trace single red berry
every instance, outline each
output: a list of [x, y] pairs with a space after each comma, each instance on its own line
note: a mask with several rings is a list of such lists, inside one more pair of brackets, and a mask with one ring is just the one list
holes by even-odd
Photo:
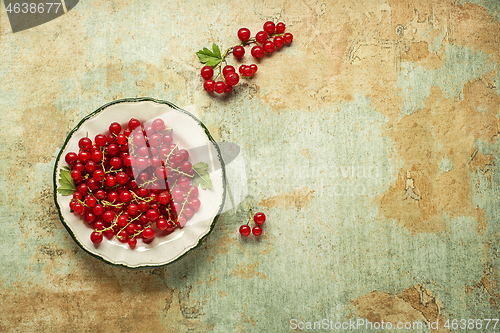
[[101, 243], [103, 239], [102, 233], [95, 231], [93, 232], [92, 232], [90, 236], [90, 241], [91, 239], [92, 243], [97, 244]]
[[128, 242], [128, 244], [131, 249], [135, 249], [135, 248], [137, 244], [137, 242], [136, 238], [129, 238], [127, 242]]
[[222, 72], [224, 77], [225, 77], [230, 73], [235, 72], [235, 68], [234, 67], [230, 65], [226, 65], [226, 67], [225, 65]]
[[284, 45], [284, 40], [282, 36], [276, 36], [273, 40], [275, 47], [279, 49], [280, 48]]
[[119, 123], [115, 122], [113, 122], [109, 127], [109, 129], [110, 133], [118, 135], [121, 131], [121, 125]]
[[116, 139], [116, 140], [119, 145], [123, 145], [127, 143], [128, 141], [128, 140], [127, 136], [123, 134], [119, 134]]
[[256, 34], [255, 38], [258, 43], [264, 43], [268, 37], [268, 34], [264, 31], [260, 31]]
[[74, 181], [78, 181], [82, 180], [81, 172], [78, 170], [72, 170], [71, 175], [71, 176]]
[[85, 137], [84, 137], [79, 140], [79, 144], [78, 145], [81, 150], [88, 151], [92, 146], [92, 142], [89, 138]]
[[102, 147], [106, 145], [107, 143], [107, 137], [102, 134], [97, 134], [99, 135], [96, 135], [94, 140], [97, 146]]
[[229, 73], [226, 77], [226, 83], [230, 86], [235, 86], [239, 81], [239, 75], [237, 73], [233, 72], [231, 73]]
[[132, 130], [133, 130], [141, 126], [141, 124], [139, 120], [135, 118], [131, 118], [128, 123], [129, 129]]
[[209, 79], [204, 82], [204, 87], [207, 92], [213, 92], [215, 89], [215, 81], [211, 79]]
[[285, 31], [285, 27], [286, 28], [284, 23], [282, 22], [278, 22], [280, 23], [277, 23], [275, 27], [276, 31], [276, 33], [283, 33]]
[[129, 242], [128, 241], [129, 236], [127, 232], [125, 231], [127, 230], [123, 230], [118, 233], [117, 238], [118, 238], [120, 242], [125, 243]]
[[253, 47], [252, 46], [251, 52], [252, 56], [257, 59], [259, 59], [263, 57], [264, 53], [264, 51], [262, 47], [258, 45], [257, 45]]
[[91, 158], [94, 162], [99, 163], [103, 160], [104, 156], [102, 152], [98, 150], [96, 150], [91, 153]]
[[241, 236], [246, 237], [250, 235], [251, 231], [250, 227], [247, 225], [242, 225], [239, 229], [239, 231], [241, 235]]
[[192, 172], [192, 166], [191, 162], [187, 161], [184, 161], [181, 165], [181, 170], [184, 172], [190, 174], [188, 173]]
[[259, 212], [254, 215], [254, 221], [257, 225], [261, 225], [265, 223], [266, 218], [265, 214], [261, 212]]
[[275, 24], [271, 21], [266, 21], [263, 26], [263, 30], [269, 35], [274, 33], [275, 31]]
[[245, 50], [243, 46], [239, 45], [233, 48], [233, 54], [236, 59], [240, 59], [244, 56], [245, 52]]
[[237, 34], [239, 39], [243, 42], [247, 41], [250, 38], [251, 34], [249, 29], [245, 28], [240, 28]]
[[255, 74], [257, 72], [258, 68], [256, 64], [251, 64], [250, 67], [252, 70], [252, 74]]
[[168, 192], [169, 191], [163, 191], [165, 192], [161, 192], [158, 196], [157, 199], [160, 204], [165, 205], [169, 202], [170, 202], [170, 196]]
[[80, 151], [78, 155], [78, 158], [80, 162], [85, 163], [90, 160], [91, 156], [91, 154], [87, 151]]
[[78, 155], [74, 152], [70, 152], [66, 154], [65, 159], [66, 163], [71, 166], [72, 165], [78, 160]]
[[285, 35], [283, 36], [285, 44], [287, 44], [291, 43], [293, 39], [293, 35], [290, 33], [285, 33]]
[[243, 74], [244, 70], [247, 66], [248, 65], [244, 65], [244, 64], [240, 66], [239, 69], [239, 73], [242, 74]]
[[201, 203], [199, 199], [195, 198], [193, 198], [189, 204], [189, 205], [194, 212], [198, 211], [201, 205]]
[[254, 226], [252, 229], [252, 233], [256, 236], [260, 236], [262, 233], [262, 228], [259, 226]]
[[217, 81], [214, 88], [215, 92], [220, 94], [224, 92], [226, 85], [223, 81]]
[[159, 118], [158, 118], [154, 120], [152, 124], [153, 129], [158, 132], [161, 131], [162, 131], [166, 128], [165, 124], [163, 120]]
[[201, 71], [201, 75], [203, 79], [207, 80], [212, 78], [214, 73], [213, 68], [210, 66], [206, 65], [202, 67]]
[[159, 218], [156, 222], [156, 227], [159, 228], [157, 229], [162, 231], [164, 230], [168, 227], [168, 223], [166, 219], [162, 218]]
[[226, 86], [224, 90], [224, 93], [228, 93], [232, 91], [233, 86], [232, 86], [228, 84], [226, 84]]
[[142, 233], [142, 235], [145, 240], [149, 240], [153, 239], [155, 234], [153, 229], [150, 228], [146, 228]]
[[275, 46], [274, 42], [270, 41], [266, 41], [263, 45], [264, 52], [271, 53], [275, 50]]
[[251, 67], [250, 66], [246, 66], [243, 70], [243, 71], [242, 75], [246, 77], [248, 77], [252, 76], [253, 72]]

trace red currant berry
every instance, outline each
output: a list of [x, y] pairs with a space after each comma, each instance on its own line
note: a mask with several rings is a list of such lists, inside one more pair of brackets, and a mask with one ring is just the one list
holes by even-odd
[[85, 167], [83, 163], [79, 162], [78, 162], [73, 165], [73, 170], [77, 170], [78, 171], [83, 172], [85, 171]]
[[126, 230], [123, 230], [118, 233], [117, 238], [118, 238], [120, 242], [125, 243], [129, 242], [128, 241], [129, 236]]
[[264, 53], [264, 51], [262, 47], [258, 45], [257, 45], [253, 47], [252, 46], [251, 52], [252, 56], [257, 59], [259, 59], [263, 57]]
[[74, 152], [70, 152], [65, 155], [65, 160], [67, 164], [71, 166], [72, 165], [78, 160], [78, 155]]
[[88, 207], [92, 208], [96, 205], [97, 201], [96, 200], [93, 196], [89, 195], [87, 195], [85, 199], [85, 202]]
[[245, 52], [245, 50], [243, 46], [239, 45], [233, 48], [233, 54], [236, 59], [240, 59], [244, 56]]
[[287, 44], [291, 43], [293, 39], [293, 35], [290, 33], [285, 33], [285, 35], [283, 36], [285, 44]]
[[110, 175], [108, 175], [105, 180], [107, 186], [112, 187], [115, 185], [116, 185], [116, 178], [114, 176]]
[[275, 29], [276, 27], [276, 33], [283, 33], [285, 31], [285, 27], [286, 28], [284, 23], [283, 22], [279, 22], [278, 24], [277, 22]]
[[257, 42], [262, 44], [263, 43], [265, 42], [268, 36], [268, 34], [264, 31], [260, 31], [256, 34], [255, 38]]
[[234, 67], [230, 65], [225, 65], [227, 66], [224, 66], [222, 73], [225, 78], [229, 73], [235, 72], [235, 68]]
[[201, 203], [199, 199], [195, 198], [193, 198], [189, 204], [189, 205], [194, 212], [198, 211], [201, 205]]
[[259, 226], [254, 226], [252, 229], [252, 233], [256, 236], [260, 236], [262, 233], [262, 228]]
[[251, 34], [249, 29], [245, 28], [240, 28], [237, 34], [239, 39], [243, 42], [248, 41], [251, 35]]
[[97, 146], [102, 147], [106, 145], [107, 143], [107, 138], [103, 134], [99, 134], [97, 135], [96, 135], [94, 140]]
[[226, 86], [224, 90], [224, 93], [228, 93], [232, 91], [232, 86], [228, 84], [226, 84]]
[[184, 172], [190, 174], [188, 173], [192, 172], [192, 164], [188, 161], [184, 161], [181, 165], [181, 170]]
[[103, 205], [99, 204], [97, 204], [92, 208], [92, 212], [97, 216], [102, 216], [103, 212], [104, 214], [104, 209]]
[[93, 172], [93, 178], [98, 181], [102, 181], [104, 179], [105, 175], [104, 171], [100, 169], [98, 169]]
[[284, 44], [284, 40], [283, 37], [279, 36], [276, 36], [273, 40], [274, 44], [277, 49], [281, 48]]
[[212, 78], [214, 73], [213, 68], [207, 65], [205, 66], [203, 66], [201, 70], [201, 75], [204, 80], [207, 80]]
[[239, 73], [242, 74], [243, 74], [244, 70], [247, 66], [248, 65], [244, 65], [244, 64], [240, 66], [239, 69]]
[[274, 33], [275, 31], [275, 24], [271, 21], [266, 21], [263, 26], [263, 30], [269, 35]]
[[88, 188], [86, 184], [82, 183], [77, 186], [77, 191], [83, 195], [87, 194], [88, 192]]
[[129, 177], [125, 172], [121, 171], [117, 173], [115, 177], [118, 184], [123, 185], [127, 183], [129, 179]]
[[89, 138], [85, 137], [84, 137], [80, 139], [78, 145], [80, 149], [85, 151], [89, 151], [92, 146], [92, 142]]
[[113, 122], [109, 127], [109, 129], [110, 133], [118, 135], [121, 131], [121, 125], [119, 123], [115, 122]]
[[146, 216], [149, 221], [153, 222], [157, 220], [159, 216], [159, 211], [155, 209], [150, 209], [146, 212]]
[[256, 64], [251, 64], [250, 67], [252, 70], [252, 74], [255, 74], [257, 72], [258, 68]]
[[133, 130], [141, 126], [141, 124], [139, 120], [135, 118], [131, 118], [128, 123], [128, 126], [130, 130]]
[[93, 232], [92, 232], [90, 236], [90, 241], [91, 239], [92, 243], [97, 244], [101, 243], [103, 239], [102, 233], [95, 231]]
[[122, 162], [120, 158], [118, 157], [114, 157], [110, 159], [110, 166], [115, 169], [119, 169], [122, 165]]
[[163, 143], [168, 146], [172, 144], [173, 140], [172, 136], [168, 134], [165, 134], [163, 137]]
[[152, 124], [153, 129], [158, 132], [161, 131], [162, 131], [166, 128], [165, 124], [163, 120], [159, 118], [158, 118], [154, 120]]
[[189, 157], [189, 152], [185, 149], [181, 149], [177, 152], [181, 155], [183, 159], [182, 161], [186, 161]]
[[75, 182], [78, 181], [82, 180], [81, 172], [78, 170], [74, 170], [71, 172], [71, 176], [72, 178]]
[[170, 202], [170, 196], [168, 192], [167, 191], [163, 191], [165, 192], [161, 192], [158, 196], [157, 199], [160, 204], [165, 205], [169, 202]]
[[99, 163], [103, 160], [104, 157], [102, 152], [98, 150], [96, 150], [91, 153], [91, 158], [94, 162]]
[[127, 136], [126, 136], [123, 134], [119, 134], [116, 139], [117, 143], [117, 144], [122, 145], [126, 144], [128, 141]]
[[274, 42], [270, 41], [266, 41], [263, 45], [264, 52], [271, 53], [275, 50], [275, 46]]
[[220, 94], [223, 93], [226, 86], [226, 84], [222, 81], [217, 81], [215, 84], [215, 89], [214, 87], [215, 92]]
[[266, 218], [265, 214], [261, 212], [259, 212], [254, 215], [254, 221], [257, 225], [261, 225], [265, 223]]
[[145, 240], [149, 240], [153, 239], [155, 234], [153, 229], [149, 228], [147, 228], [142, 232], [142, 236]]
[[213, 92], [215, 89], [215, 81], [211, 79], [209, 79], [204, 82], [204, 87], [207, 92]]
[[131, 204], [127, 207], [127, 211], [129, 214], [129, 215], [133, 216], [137, 214], [139, 209], [139, 206], [136, 204], [133, 203]]
[[127, 241], [128, 244], [131, 249], [135, 249], [135, 248], [137, 244], [137, 242], [136, 238], [129, 238]]
[[231, 86], [235, 86], [239, 81], [239, 75], [237, 73], [233, 72], [231, 73], [229, 73], [226, 77], [226, 83]]
[[242, 225], [239, 229], [239, 231], [241, 235], [241, 236], [246, 237], [250, 235], [251, 231], [250, 227], [247, 225]]
[[129, 191], [124, 191], [122, 192], [121, 192], [120, 196], [120, 200], [123, 202], [129, 202], [132, 198], [132, 196]]
[[87, 151], [80, 151], [78, 155], [79, 160], [81, 163], [85, 163], [90, 160], [91, 156], [91, 154]]
[[159, 228], [157, 229], [162, 231], [164, 230], [168, 227], [168, 223], [166, 219], [162, 218], [159, 218], [156, 222], [156, 227]]
[[251, 67], [250, 66], [246, 66], [243, 70], [243, 71], [242, 75], [246, 77], [248, 77], [252, 76], [253, 72]]

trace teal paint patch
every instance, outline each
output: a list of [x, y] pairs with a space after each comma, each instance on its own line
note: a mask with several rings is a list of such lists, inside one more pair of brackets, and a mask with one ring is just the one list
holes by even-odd
[[402, 91], [398, 94], [403, 96], [403, 104], [401, 108], [402, 115], [409, 115], [423, 108], [429, 95], [430, 95], [432, 86], [439, 86], [446, 98], [459, 100], [463, 98], [463, 87], [471, 80], [477, 78], [486, 73], [497, 68], [496, 63], [492, 57], [483, 52], [466, 47], [454, 45], [448, 45], [444, 53], [445, 58], [442, 66], [438, 70], [427, 69], [421, 66], [416, 66], [412, 63], [408, 62], [403, 62], [398, 77], [397, 85]]
[[489, 14], [494, 17], [499, 21], [500, 21], [500, 3], [496, 0], [457, 0], [457, 3], [460, 4], [470, 3], [482, 6], [482, 7], [486, 8]]
[[441, 173], [450, 171], [453, 169], [453, 165], [451, 161], [448, 158], [444, 157], [443, 157], [440, 162], [439, 166], [438, 177]]

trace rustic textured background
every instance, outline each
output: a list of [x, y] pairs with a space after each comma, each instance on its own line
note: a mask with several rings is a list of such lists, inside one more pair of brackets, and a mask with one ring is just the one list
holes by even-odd
[[[280, 1], [271, 4], [260, 1], [108, 1], [86, 0], [64, 15], [48, 23], [13, 35], [5, 10], [0, 10], [0, 193], [1, 231], [0, 332], [138, 332], [291, 332], [289, 321], [345, 320], [363, 318], [373, 321], [428, 321], [469, 318], [498, 318], [500, 305], [500, 222], [498, 216], [500, 173], [497, 168], [500, 94], [500, 6], [497, 0]], [[203, 245], [174, 264], [153, 270], [130, 270], [114, 267], [93, 258], [78, 247], [60, 223], [53, 203], [52, 172], [55, 158], [68, 132], [81, 118], [111, 100], [144, 95], [194, 107], [217, 140], [238, 143], [245, 155], [248, 196], [238, 210], [225, 213]], [[266, 20], [284, 21], [295, 37], [291, 46], [260, 61], [258, 74], [227, 97], [211, 97], [203, 90], [195, 51], [214, 42], [225, 48], [236, 43], [236, 30], [245, 25], [255, 34]], [[260, 241], [240, 239], [237, 229], [247, 216], [242, 206], [248, 204], [267, 212], [268, 221]]]

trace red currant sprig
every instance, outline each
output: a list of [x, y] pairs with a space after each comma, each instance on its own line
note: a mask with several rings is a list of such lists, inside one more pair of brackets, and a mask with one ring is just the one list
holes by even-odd
[[[260, 236], [262, 233], [262, 226], [266, 219], [265, 213], [259, 212], [252, 216], [252, 211], [253, 210], [249, 209], [249, 219], [247, 223], [241, 226], [240, 225], [239, 231], [242, 237], [247, 237], [252, 233], [256, 236]], [[251, 229], [249, 225], [252, 220], [252, 218], [256, 225], [252, 228]]]
[[201, 75], [204, 80], [204, 89], [210, 93], [215, 92], [219, 94], [230, 92], [233, 87], [237, 85], [241, 78], [250, 78], [256, 73], [258, 68], [256, 64], [246, 65], [240, 65], [238, 74], [233, 66], [227, 64], [227, 57], [232, 53], [236, 60], [241, 60], [245, 54], [245, 46], [255, 44], [251, 49], [251, 54], [253, 58], [259, 60], [266, 54], [270, 54], [277, 50], [279, 50], [286, 44], [290, 44], [294, 36], [290, 33], [285, 33], [285, 24], [281, 22], [275, 24], [271, 21], [266, 21], [263, 26], [263, 30], [256, 33], [255, 37], [251, 37], [250, 29], [246, 28], [240, 28], [237, 33], [241, 43], [228, 48], [222, 55], [218, 46], [214, 43], [211, 50], [204, 48], [196, 53], [201, 63], [205, 64], [201, 70]]

